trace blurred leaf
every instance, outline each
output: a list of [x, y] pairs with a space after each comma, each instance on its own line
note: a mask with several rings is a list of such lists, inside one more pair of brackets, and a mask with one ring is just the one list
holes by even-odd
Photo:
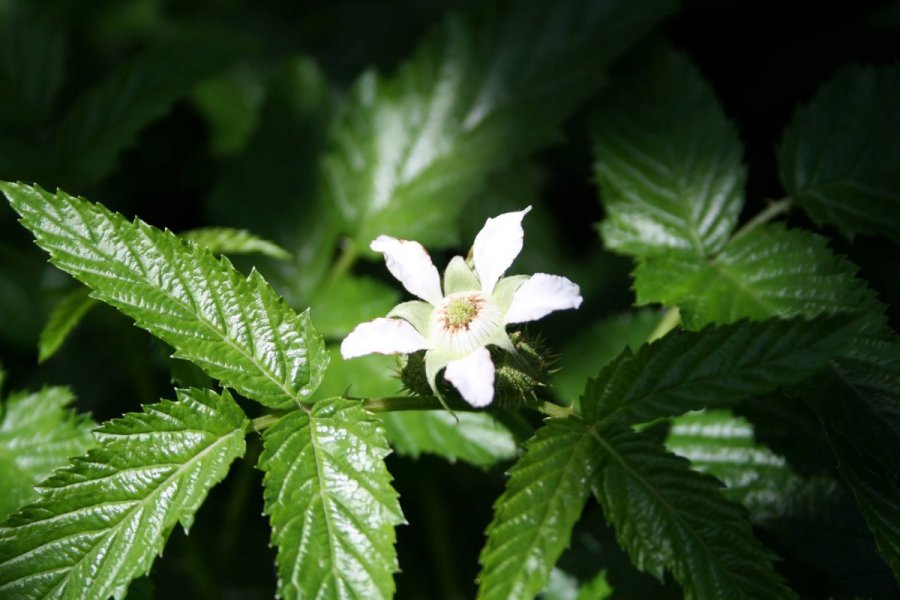
[[194, 90], [193, 99], [209, 123], [211, 132], [211, 149], [214, 155], [230, 155], [242, 150], [253, 133], [259, 119], [262, 104], [265, 98], [265, 92], [257, 72], [244, 64], [218, 77], [201, 82]]
[[557, 139], [559, 124], [602, 83], [606, 66], [674, 9], [674, 3], [607, 0], [592, 3], [547, 1], [498, 7], [480, 20], [450, 17], [424, 41], [412, 58], [388, 80], [368, 71], [354, 87], [348, 104], [333, 132], [325, 167], [325, 183], [328, 202], [338, 208], [357, 246], [363, 248], [378, 235], [385, 233], [435, 246], [456, 242], [458, 231], [454, 223], [464, 206], [482, 190], [487, 174]]
[[675, 252], [642, 260], [634, 271], [636, 293], [639, 305], [657, 302], [681, 308], [683, 324], [690, 329], [697, 329], [708, 323], [728, 324], [741, 318], [764, 319], [775, 316], [786, 318], [802, 315], [811, 316], [826, 312], [853, 311], [875, 306], [877, 299], [862, 280], [855, 278], [857, 268], [847, 260], [832, 253], [824, 238], [803, 230], [790, 230], [779, 224], [769, 224], [755, 229], [729, 243], [713, 261], [687, 252]]
[[610, 249], [637, 256], [661, 255], [673, 250], [685, 250], [701, 257], [711, 255], [722, 249], [729, 237], [742, 207], [746, 175], [742, 162], [743, 149], [735, 126], [727, 119], [712, 90], [691, 62], [682, 54], [670, 50], [659, 54], [603, 97], [597, 108], [593, 130], [596, 177], [602, 188], [606, 217], [600, 227], [605, 244]]
[[0, 320], [0, 337], [5, 343], [25, 349], [33, 349], [35, 341], [43, 325], [48, 310], [46, 294], [42, 293], [47, 267], [41, 256], [10, 245], [0, 244], [0, 315], [5, 315]]
[[3, 483], [3, 492], [0, 496], [0, 522], [16, 510], [35, 499], [38, 494], [32, 487], [50, 475], [52, 471], [67, 464], [69, 458], [83, 454], [93, 445], [90, 431], [95, 424], [85, 415], [78, 416], [69, 408], [75, 397], [66, 388], [52, 387], [30, 394], [20, 393], [11, 395], [0, 407], [0, 479]]
[[196, 35], [189, 38], [148, 50], [122, 66], [77, 98], [56, 129], [57, 158], [66, 181], [73, 183], [98, 181], [114, 169], [119, 154], [133, 142], [138, 131], [163, 114], [176, 99], [188, 93], [202, 80], [229, 65], [235, 58], [235, 46], [225, 39], [215, 36]]
[[396, 526], [405, 522], [383, 458], [390, 452], [378, 420], [361, 409], [358, 402], [336, 398], [317, 402], [309, 412], [295, 411], [283, 417], [263, 434], [265, 448], [258, 464], [266, 473], [264, 480], [266, 507], [272, 526], [272, 542], [278, 549], [279, 596], [286, 599], [306, 597], [343, 598], [390, 598], [394, 591], [393, 574], [398, 568], [394, 546]]
[[21, 222], [35, 235], [38, 244], [50, 253], [52, 262], [93, 289], [93, 295], [135, 319], [136, 323], [176, 348], [175, 356], [192, 361], [222, 383], [259, 402], [277, 408], [293, 407], [306, 400], [321, 380], [327, 361], [323, 342], [310, 323], [308, 313], [296, 314], [256, 272], [245, 280], [226, 259], [218, 260], [207, 250], [136, 220], [132, 223], [100, 206], [59, 192], [55, 196], [37, 187], [7, 183], [0, 186], [22, 218]]
[[820, 513], [830, 509], [837, 490], [837, 483], [829, 477], [815, 476], [805, 478], [798, 475], [786, 464], [785, 460], [754, 440], [753, 425], [723, 409], [689, 413], [676, 417], [673, 421], [665, 442], [669, 450], [688, 459], [694, 469], [714, 476], [725, 484], [724, 496], [747, 507], [754, 524], [800, 513]]
[[98, 447], [58, 472], [40, 486], [38, 502], [21, 510], [0, 527], [0, 590], [5, 596], [25, 599], [59, 597], [106, 598], [110, 596], [123, 597], [131, 579], [146, 574], [177, 522], [187, 530], [209, 490], [224, 478], [232, 461], [243, 455], [245, 429], [250, 423], [226, 391], [222, 396], [207, 391], [178, 390], [178, 402], [164, 401], [102, 425], [94, 434]]
[[858, 320], [839, 316], [805, 320], [753, 322], [744, 321], [718, 328], [708, 327], [698, 332], [676, 331], [644, 347], [634, 354], [627, 350], [588, 382], [581, 400], [582, 411], [586, 419], [635, 424], [703, 408], [730, 404], [742, 398], [799, 382], [821, 369], [844, 348], [858, 327]]
[[487, 531], [487, 541], [479, 560], [483, 567], [479, 577], [479, 599], [533, 598], [547, 584], [552, 568], [569, 542], [574, 524], [580, 516], [590, 492], [588, 480], [598, 466], [599, 452], [596, 442], [579, 419], [549, 419], [526, 444], [525, 452], [510, 471], [506, 489], [495, 504], [495, 515]]
[[785, 133], [778, 152], [781, 179], [792, 201], [806, 210], [817, 224], [834, 226], [851, 239], [855, 233], [874, 234], [880, 232], [900, 244], [900, 141], [900, 65], [886, 67], [866, 68], [855, 66], [842, 69], [817, 94], [808, 105], [797, 110]]
[[507, 427], [487, 413], [459, 412], [456, 416], [444, 411], [403, 411], [380, 414], [392, 446], [398, 454], [415, 458], [424, 453], [441, 456], [452, 462], [459, 460], [478, 466], [487, 467], [515, 457], [518, 452], [516, 439]]
[[537, 598], [541, 600], [604, 600], [612, 596], [613, 589], [608, 583], [605, 571], [601, 571], [590, 581], [580, 587], [576, 578], [555, 567], [551, 572], [548, 585]]
[[80, 322], [87, 312], [98, 302], [89, 296], [90, 289], [83, 287], [79, 287], [66, 294], [53, 310], [41, 333], [38, 345], [39, 349], [39, 362], [44, 362], [53, 356], [61, 346], [71, 332]]
[[328, 339], [341, 339], [360, 323], [379, 317], [385, 316], [400, 300], [399, 288], [368, 277], [345, 276], [330, 284], [326, 283], [318, 287], [310, 297], [310, 312], [322, 334]]
[[290, 258], [290, 253], [276, 244], [260, 237], [246, 230], [221, 227], [207, 227], [181, 232], [179, 236], [205, 247], [215, 254], [235, 255], [240, 254], [260, 254], [274, 259], [285, 260]]
[[595, 375], [618, 355], [627, 348], [635, 351], [646, 342], [659, 323], [662, 316], [661, 311], [645, 309], [638, 311], [631, 311], [622, 313], [596, 321], [570, 337], [568, 342], [562, 347], [559, 372], [554, 375], [554, 388], [560, 399], [569, 404], [580, 395], [588, 378]]

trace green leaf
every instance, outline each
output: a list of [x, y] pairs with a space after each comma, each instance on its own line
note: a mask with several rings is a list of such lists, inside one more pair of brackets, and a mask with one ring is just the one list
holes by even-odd
[[221, 396], [205, 390], [178, 390], [178, 402], [164, 401], [102, 425], [94, 434], [98, 447], [58, 472], [39, 487], [40, 499], [10, 518], [0, 530], [0, 596], [25, 599], [50, 598], [123, 598], [130, 580], [147, 573], [177, 522], [187, 529], [210, 488], [224, 478], [231, 462], [245, 453], [244, 435], [249, 422], [227, 392]]
[[207, 227], [181, 232], [180, 237], [190, 240], [209, 249], [212, 253], [229, 255], [242, 254], [259, 254], [281, 260], [291, 259], [290, 253], [273, 242], [264, 239], [246, 230], [242, 229], [219, 227]]
[[310, 296], [311, 313], [315, 315], [317, 327], [326, 338], [336, 340], [342, 339], [359, 324], [375, 317], [386, 315], [400, 300], [399, 288], [368, 277], [360, 276], [345, 276], [330, 284], [324, 284], [316, 288]]
[[572, 0], [503, 5], [477, 19], [449, 18], [428, 37], [413, 56], [388, 80], [368, 71], [354, 86], [348, 106], [333, 132], [324, 169], [327, 202], [337, 207], [359, 247], [366, 247], [377, 235], [385, 233], [434, 245], [454, 243], [458, 233], [455, 220], [468, 201], [482, 190], [486, 176], [516, 158], [534, 151], [559, 137], [556, 128], [601, 84], [606, 66], [674, 9], [674, 2], [629, 2], [609, 0], [587, 4]]
[[487, 531], [487, 542], [479, 558], [483, 567], [479, 577], [478, 599], [532, 598], [547, 584], [552, 568], [569, 542], [572, 530], [583, 509], [590, 492], [587, 482], [597, 466], [599, 453], [596, 442], [579, 419], [550, 419], [526, 444], [526, 451], [509, 472], [510, 477], [504, 492], [496, 502], [494, 517]]
[[35, 235], [38, 244], [50, 253], [52, 262], [95, 290], [92, 295], [135, 319], [137, 324], [176, 348], [175, 356], [196, 363], [209, 375], [250, 398], [276, 408], [294, 407], [306, 400], [320, 382], [327, 360], [323, 342], [310, 323], [308, 311], [298, 316], [255, 271], [244, 279], [225, 258], [217, 260], [209, 251], [138, 220], [131, 222], [99, 205], [71, 197], [60, 191], [55, 196], [39, 188], [3, 182], [0, 186], [22, 218], [21, 222]]
[[583, 414], [588, 421], [605, 420], [636, 424], [707, 407], [727, 405], [748, 396], [773, 390], [781, 386], [798, 383], [822, 368], [844, 347], [858, 327], [858, 320], [837, 316], [805, 320], [750, 322], [746, 321], [718, 328], [709, 327], [699, 332], [676, 331], [634, 353], [627, 351], [600, 372], [596, 379], [589, 380], [581, 400]]
[[89, 289], [79, 287], [65, 295], [53, 310], [40, 335], [39, 344], [39, 362], [44, 362], [53, 356], [61, 346], [73, 330], [97, 301], [89, 296]]
[[203, 78], [211, 76], [231, 63], [235, 56], [235, 47], [220, 36], [194, 35], [144, 52], [119, 68], [75, 100], [55, 131], [58, 159], [67, 179], [73, 182], [97, 182], [114, 169], [118, 155], [133, 141], [138, 131], [166, 112], [175, 100], [191, 91]]
[[488, 413], [460, 412], [455, 416], [445, 411], [411, 411], [407, 412], [390, 412], [380, 415], [392, 446], [398, 454], [415, 458], [424, 453], [440, 455], [451, 462], [459, 460], [478, 466], [487, 467], [515, 457], [518, 452], [516, 439], [508, 428]]
[[639, 256], [658, 255], [673, 250], [685, 250], [702, 257], [713, 254], [725, 246], [741, 210], [746, 176], [742, 161], [743, 149], [735, 126], [727, 119], [712, 90], [688, 58], [669, 49], [660, 53], [644, 67], [630, 72], [628, 79], [615, 85], [598, 105], [593, 130], [596, 177], [602, 188], [606, 218], [600, 227], [606, 247], [619, 252]]
[[638, 304], [659, 303], [680, 308], [684, 325], [692, 330], [710, 323], [726, 324], [744, 318], [759, 320], [776, 316], [784, 318], [873, 308], [878, 302], [862, 280], [855, 278], [857, 269], [851, 262], [830, 252], [824, 238], [803, 230], [790, 230], [779, 224], [769, 224], [752, 230], [746, 235], [736, 238], [712, 261], [688, 252], [671, 252], [665, 255], [643, 259], [634, 271], [635, 286]]
[[745, 511], [741, 506], [725, 499], [720, 492], [721, 484], [716, 479], [691, 470], [687, 460], [669, 453], [648, 435], [635, 432], [621, 424], [589, 426], [604, 462], [593, 479], [593, 490], [604, 511], [607, 521], [615, 527], [619, 544], [627, 551], [636, 567], [661, 579], [668, 568], [683, 587], [685, 598], [701, 600], [712, 598], [791, 598], [795, 595], [786, 587], [771, 565], [773, 557], [753, 536]]
[[781, 179], [792, 201], [803, 208], [816, 223], [832, 225], [848, 237], [858, 233], [870, 234], [881, 233], [900, 243], [900, 146], [900, 65], [869, 68], [855, 66], [842, 69], [816, 95], [808, 105], [797, 110], [778, 149], [778, 155]]
[[661, 320], [662, 312], [655, 310], [646, 309], [638, 311], [629, 311], [599, 320], [577, 332], [562, 346], [559, 372], [554, 375], [554, 389], [559, 397], [568, 404], [578, 397], [584, 388], [584, 382], [613, 360], [628, 347], [634, 352], [649, 338]]
[[378, 420], [361, 408], [358, 402], [336, 398], [317, 402], [310, 412], [296, 411], [288, 414], [263, 433], [264, 448], [259, 465], [265, 472], [265, 509], [272, 523], [272, 542], [278, 549], [279, 595], [284, 598], [390, 598], [394, 591], [393, 574], [398, 568], [394, 546], [395, 526], [405, 522], [384, 461], [389, 449]]
[[837, 484], [833, 479], [823, 476], [800, 477], [788, 466], [785, 460], [764, 446], [755, 442], [753, 426], [747, 421], [724, 410], [709, 410], [684, 414], [674, 419], [665, 442], [669, 450], [688, 459], [694, 469], [714, 476], [725, 484], [723, 495], [747, 508], [755, 524], [802, 513], [815, 513], [819, 507], [827, 509], [828, 499], [837, 493]]
[[608, 584], [606, 571], [600, 571], [590, 581], [579, 587], [578, 581], [575, 577], [564, 572], [555, 567], [551, 572], [548, 585], [538, 596], [539, 600], [604, 600], [613, 596], [613, 588]]
[[69, 408], [75, 397], [65, 388], [53, 387], [29, 394], [20, 393], [11, 395], [0, 407], [0, 476], [3, 492], [0, 496], [0, 523], [12, 512], [38, 497], [33, 486], [50, 475], [52, 471], [67, 464], [69, 458], [83, 454], [93, 445], [90, 431], [94, 424], [86, 415], [78, 416]]

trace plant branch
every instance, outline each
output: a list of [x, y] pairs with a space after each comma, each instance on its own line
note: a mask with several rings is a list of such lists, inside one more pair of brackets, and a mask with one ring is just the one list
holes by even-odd
[[792, 207], [791, 198], [785, 198], [780, 200], [772, 202], [766, 208], [761, 211], [736, 232], [734, 233], [729, 241], [731, 243], [747, 234], [756, 228], [770, 221], [776, 217], [789, 211]]

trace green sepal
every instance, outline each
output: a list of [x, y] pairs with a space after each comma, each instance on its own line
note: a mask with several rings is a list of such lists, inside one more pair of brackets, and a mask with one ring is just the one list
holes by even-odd
[[493, 301], [500, 309], [502, 314], [506, 314], [518, 289], [531, 277], [527, 275], [515, 275], [500, 279], [493, 290], [492, 297]]
[[444, 292], [445, 296], [455, 293], [467, 291], [481, 291], [481, 285], [476, 275], [469, 266], [464, 258], [460, 256], [454, 256], [451, 260], [446, 269], [444, 275]]
[[423, 301], [408, 301], [395, 306], [386, 316], [390, 318], [393, 317], [400, 318], [410, 323], [423, 337], [427, 338], [429, 333], [429, 324], [434, 308], [431, 304]]

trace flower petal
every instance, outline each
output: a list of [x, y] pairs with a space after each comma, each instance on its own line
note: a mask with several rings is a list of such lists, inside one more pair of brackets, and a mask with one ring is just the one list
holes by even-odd
[[395, 278], [399, 280], [409, 292], [434, 305], [438, 304], [443, 296], [441, 292], [439, 274], [425, 248], [417, 242], [397, 239], [386, 235], [381, 235], [370, 244], [371, 249], [384, 255], [387, 268]]
[[509, 267], [522, 249], [524, 233], [521, 224], [523, 217], [531, 210], [530, 206], [521, 211], [505, 213], [493, 218], [488, 218], [484, 226], [476, 237], [473, 246], [473, 257], [475, 268], [481, 284], [482, 291], [487, 294], [491, 294], [497, 281]]
[[341, 354], [346, 359], [374, 353], [381, 354], [405, 354], [414, 352], [428, 347], [428, 342], [411, 324], [404, 320], [398, 319], [378, 318], [371, 321], [360, 324], [344, 339], [341, 345]]
[[506, 324], [537, 320], [554, 311], [558, 310], [578, 308], [582, 302], [579, 286], [565, 277], [541, 273], [537, 273], [519, 287], [513, 298], [504, 320]]
[[493, 401], [495, 370], [489, 351], [485, 347], [481, 347], [463, 359], [450, 361], [447, 366], [444, 376], [460, 393], [469, 404], [476, 407], [483, 407], [488, 405]]

